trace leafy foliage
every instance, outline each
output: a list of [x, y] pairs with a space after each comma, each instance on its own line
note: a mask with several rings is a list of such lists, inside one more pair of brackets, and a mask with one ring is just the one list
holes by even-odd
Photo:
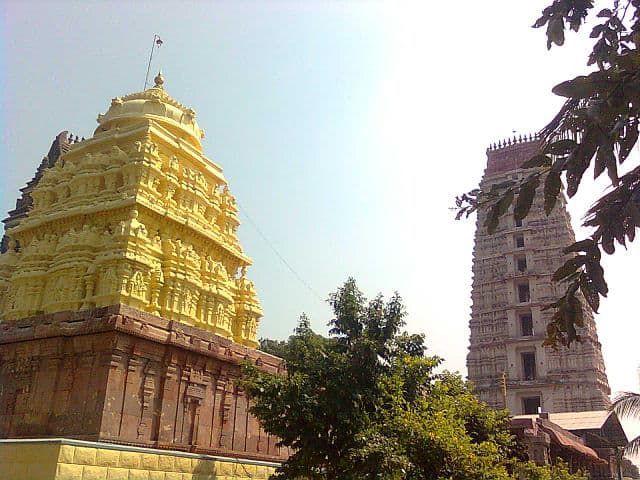
[[621, 458], [621, 468], [623, 476], [634, 479], [640, 479], [640, 471], [636, 465], [627, 458]]
[[[611, 409], [621, 417], [640, 419], [640, 394], [631, 392], [621, 392], [615, 399], [612, 405]], [[629, 442], [625, 448], [625, 452], [630, 455], [640, 455], [640, 435], [629, 441]]]
[[[606, 297], [608, 290], [600, 260], [601, 250], [608, 254], [614, 254], [616, 243], [624, 247], [635, 238], [636, 229], [640, 227], [640, 165], [620, 176], [619, 168], [629, 156], [638, 139], [640, 115], [640, 0], [613, 0], [611, 7], [600, 10], [595, 17], [600, 20], [589, 35], [595, 41], [586, 65], [597, 65], [596, 71], [563, 82], [554, 87], [553, 93], [568, 99], [554, 118], [537, 136], [540, 142], [539, 152], [522, 165], [531, 171], [526, 178], [495, 185], [488, 191], [473, 190], [456, 198], [458, 210], [457, 219], [469, 215], [480, 208], [487, 211], [485, 226], [491, 234], [496, 230], [500, 217], [506, 213], [515, 199], [514, 218], [526, 218], [541, 182], [547, 216], [553, 209], [563, 189], [563, 180], [569, 199], [577, 193], [585, 173], [593, 166], [594, 180], [606, 171], [611, 185], [610, 191], [597, 200], [586, 214], [584, 225], [594, 229], [591, 238], [567, 246], [566, 253], [579, 253], [556, 272], [554, 279], [568, 284], [565, 295], [550, 306], [556, 311], [548, 327], [546, 344], [555, 346], [580, 340], [577, 330], [583, 319], [583, 306], [577, 293], [581, 293], [593, 310], [597, 312], [601, 297]], [[578, 32], [594, 5], [593, 0], [556, 0], [545, 9], [532, 27], [540, 28], [546, 25], [547, 47], [563, 45], [566, 28]]]
[[[351, 278], [329, 298], [336, 318], [330, 321], [330, 339], [315, 334], [304, 316], [283, 350], [287, 368], [285, 375], [270, 375], [249, 364], [245, 365], [242, 386], [253, 401], [251, 411], [261, 421], [266, 431], [279, 437], [283, 446], [291, 447], [293, 454], [277, 471], [275, 478], [290, 479], [424, 479], [495, 480], [512, 478], [508, 458], [514, 446], [508, 427], [507, 412], [496, 412], [480, 402], [458, 374], [434, 372], [442, 360], [435, 356], [425, 356], [424, 336], [403, 333], [405, 310], [397, 293], [386, 302], [380, 294], [368, 303]], [[541, 476], [530, 478], [579, 480], [579, 476]]]
[[287, 341], [274, 340], [266, 338], [259, 338], [259, 344], [258, 349], [266, 353], [282, 358], [285, 354], [287, 346]]
[[588, 480], [588, 475], [580, 473], [573, 474], [569, 473], [566, 464], [561, 461], [551, 466], [539, 466], [532, 462], [513, 462], [512, 467], [512, 476], [520, 480]]
[[[280, 340], [276, 340], [265, 338], [261, 338], [259, 341], [259, 345], [258, 349], [266, 353], [282, 358], [284, 358], [289, 349], [289, 342]], [[295, 331], [296, 334], [301, 334], [303, 333], [313, 335], [319, 340], [323, 340], [323, 337], [312, 332], [310, 326], [310, 322], [306, 314], [302, 313], [299, 319], [298, 325]]]

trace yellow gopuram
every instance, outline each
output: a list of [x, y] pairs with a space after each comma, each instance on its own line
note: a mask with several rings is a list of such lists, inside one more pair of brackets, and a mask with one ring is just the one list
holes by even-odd
[[256, 332], [262, 312], [253, 283], [246, 276], [246, 269], [252, 262], [243, 252], [237, 239], [238, 209], [220, 167], [204, 156], [201, 142], [205, 132], [197, 124], [194, 111], [171, 98], [163, 89], [163, 76], [159, 74], [152, 89], [113, 99], [107, 112], [98, 116], [98, 126], [92, 138], [73, 144], [42, 177], [31, 193], [33, 205], [27, 216], [6, 232], [10, 240], [8, 251], [0, 256], [0, 320], [7, 321], [45, 313], [84, 310], [116, 304], [123, 304], [169, 319], [199, 327], [248, 347], [257, 347]]

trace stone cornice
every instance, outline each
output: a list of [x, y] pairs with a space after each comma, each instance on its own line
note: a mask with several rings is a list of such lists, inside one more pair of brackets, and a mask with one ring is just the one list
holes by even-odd
[[166, 345], [170, 345], [195, 352], [202, 355], [238, 365], [245, 360], [261, 366], [266, 372], [275, 373], [284, 371], [283, 359], [239, 344], [207, 331], [176, 321], [162, 318], [125, 305], [118, 304], [90, 310], [59, 312], [0, 322], [0, 344], [7, 344], [45, 338], [62, 337], [111, 332], [119, 332]]

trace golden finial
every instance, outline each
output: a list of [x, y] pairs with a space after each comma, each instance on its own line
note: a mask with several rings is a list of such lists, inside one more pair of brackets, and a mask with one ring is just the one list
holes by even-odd
[[159, 71], [158, 75], [154, 78], [154, 82], [155, 82], [154, 88], [163, 88], [162, 86], [164, 83], [164, 79], [161, 71]]

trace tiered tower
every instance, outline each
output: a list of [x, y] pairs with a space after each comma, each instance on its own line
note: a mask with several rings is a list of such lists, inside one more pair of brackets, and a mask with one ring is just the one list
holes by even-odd
[[[592, 313], [587, 306], [581, 335], [583, 341], [558, 350], [541, 346], [546, 334], [546, 326], [554, 311], [541, 309], [562, 295], [564, 287], [551, 281], [552, 275], [569, 257], [562, 253], [563, 248], [575, 241], [564, 196], [560, 197], [549, 217], [544, 214], [542, 195], [537, 195], [528, 217], [517, 223], [509, 213], [503, 216], [495, 233], [490, 236], [484, 226], [485, 212], [478, 213], [474, 252], [470, 346], [467, 361], [469, 379], [475, 384], [480, 399], [495, 408], [508, 407], [513, 414], [536, 413], [540, 410], [553, 413], [605, 409], [609, 404], [609, 389], [604, 363]], [[539, 141], [533, 138], [514, 139], [487, 149], [487, 167], [480, 186], [484, 190], [504, 180], [521, 178], [528, 172], [518, 167], [538, 150]], [[504, 401], [502, 381], [506, 381], [506, 406]]]
[[249, 401], [237, 382], [240, 362], [250, 362], [274, 374], [282, 368], [280, 359], [255, 350], [258, 321], [263, 314], [253, 284], [245, 274], [251, 261], [242, 251], [237, 238], [238, 208], [219, 166], [203, 155], [201, 143], [204, 133], [195, 120], [195, 112], [170, 97], [163, 89], [163, 76], [157, 75], [154, 88], [113, 99], [91, 138], [70, 141], [61, 133], [6, 222], [5, 252], [0, 255], [0, 457], [4, 478], [236, 478], [265, 478], [289, 452], [276, 446], [277, 439], [266, 433], [248, 411]]
[[204, 134], [195, 121], [195, 112], [172, 99], [162, 88], [163, 79], [159, 75], [155, 88], [114, 99], [107, 113], [98, 117], [99, 125], [91, 139], [66, 146], [68, 151], [51, 168], [43, 169], [37, 184], [30, 189], [31, 204], [29, 214], [8, 224], [9, 248], [0, 265], [0, 318], [7, 320], [27, 317], [40, 313], [83, 310], [110, 305], [121, 304], [204, 329], [244, 345], [255, 347], [257, 325], [262, 313], [252, 282], [246, 278], [246, 269], [251, 260], [242, 253], [236, 233], [239, 224], [235, 200], [229, 190], [221, 168], [203, 155], [200, 141]]
[[[10, 229], [18, 224], [27, 214], [32, 207], [33, 203], [31, 192], [41, 179], [46, 169], [54, 167], [60, 155], [68, 152], [72, 144], [78, 142], [78, 136], [69, 135], [66, 130], [56, 136], [47, 155], [43, 158], [32, 179], [24, 187], [20, 189], [22, 195], [17, 199], [15, 209], [10, 211], [8, 216], [3, 222], [6, 230]], [[3, 253], [7, 251], [8, 247], [8, 237], [4, 234], [0, 245], [0, 252]]]

